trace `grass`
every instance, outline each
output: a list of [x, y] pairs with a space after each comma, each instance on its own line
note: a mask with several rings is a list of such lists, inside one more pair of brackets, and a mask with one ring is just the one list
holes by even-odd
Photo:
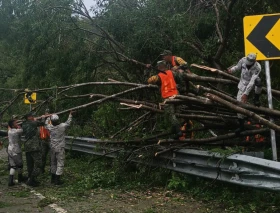
[[[67, 200], [81, 200], [88, 196], [92, 191], [99, 188], [111, 190], [111, 189], [132, 190], [146, 190], [155, 187], [162, 187], [168, 190], [172, 190], [177, 191], [201, 201], [223, 209], [227, 212], [249, 213], [253, 212], [274, 213], [280, 212], [280, 193], [263, 191], [217, 182], [213, 183], [212, 181], [180, 174], [161, 169], [155, 169], [139, 165], [126, 165], [116, 160], [109, 160], [105, 159], [91, 163], [92, 158], [88, 156], [78, 156], [69, 156], [66, 160], [65, 174], [62, 176], [65, 183], [63, 187], [42, 187], [45, 196], [67, 202]], [[49, 182], [49, 175], [45, 174], [42, 179]], [[153, 209], [147, 209], [146, 212], [157, 212]]]
[[3, 208], [11, 206], [12, 205], [6, 202], [0, 201], [0, 208]]
[[37, 205], [39, 208], [43, 208], [55, 202], [51, 199], [49, 198], [45, 198], [41, 200], [40, 200]]
[[17, 191], [9, 192], [8, 194], [12, 196], [20, 198], [24, 198], [29, 197], [31, 193], [30, 192], [29, 190], [24, 190], [22, 191]]
[[[216, 212], [212, 209], [223, 209], [219, 212], [238, 213], [250, 213], [254, 212], [271, 213], [276, 213], [280, 212], [280, 193], [263, 191], [214, 181], [200, 178], [181, 174], [162, 169], [148, 167], [143, 165], [125, 164], [121, 161], [104, 159], [92, 162], [93, 157], [86, 155], [74, 154], [66, 156], [65, 171], [62, 177], [63, 181], [65, 182], [63, 186], [54, 186], [50, 184], [50, 176], [47, 172], [38, 179], [43, 184], [37, 190], [48, 198], [42, 200], [38, 203], [38, 207], [43, 207], [55, 202], [61, 202], [65, 203], [73, 201], [83, 201], [96, 190], [102, 189], [105, 190], [127, 191], [131, 190], [144, 191], [155, 187], [159, 187], [167, 191], [173, 191], [182, 193], [187, 197], [192, 198], [205, 204], [209, 205], [209, 212]], [[29, 192], [25, 190], [11, 193], [14, 197], [29, 197]], [[151, 208], [147, 208], [144, 213], [157, 212], [157, 209]], [[0, 160], [0, 169], [4, 170], [6, 166], [4, 162]], [[0, 202], [0, 209], [10, 204]], [[118, 198], [118, 194], [113, 194], [113, 198]], [[184, 202], [184, 200], [181, 201], [174, 197], [175, 201]], [[172, 198], [172, 193], [165, 196]]]

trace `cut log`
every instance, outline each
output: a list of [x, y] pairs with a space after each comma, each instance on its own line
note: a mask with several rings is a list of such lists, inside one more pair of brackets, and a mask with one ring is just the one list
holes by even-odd
[[253, 105], [249, 104], [246, 104], [236, 100], [236, 99], [230, 97], [224, 94], [209, 88], [199, 85], [199, 88], [204, 91], [210, 93], [214, 94], [232, 103], [232, 104], [237, 105], [243, 108], [253, 111], [257, 113], [261, 113], [265, 115], [274, 116], [280, 117], [280, 111], [263, 107], [257, 107]]
[[266, 119], [265, 119], [253, 112], [238, 106], [234, 105], [231, 103], [220, 98], [219, 97], [209, 93], [206, 96], [210, 99], [214, 101], [224, 105], [231, 109], [236, 111], [238, 113], [242, 114], [251, 118], [257, 122], [267, 126], [272, 129], [273, 129], [278, 132], [280, 132], [280, 126], [277, 125], [273, 123]]
[[201, 65], [193, 64], [191, 64], [191, 67], [195, 67], [201, 69], [210, 71], [218, 74], [232, 80], [236, 82], [239, 82], [240, 79], [239, 78], [225, 72], [217, 69]]

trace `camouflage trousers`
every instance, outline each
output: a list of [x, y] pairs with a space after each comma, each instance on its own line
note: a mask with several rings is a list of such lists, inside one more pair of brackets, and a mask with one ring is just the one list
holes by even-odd
[[164, 107], [165, 119], [166, 117], [168, 124], [169, 122], [170, 129], [170, 133], [175, 134], [179, 132], [180, 132], [180, 123], [178, 119], [175, 114], [175, 113], [179, 113], [180, 109], [179, 106], [175, 106], [174, 104], [165, 104]]
[[50, 150], [50, 141], [48, 140], [42, 140], [41, 143], [42, 161], [42, 170], [44, 170], [46, 165], [47, 159], [48, 154]]
[[51, 149], [51, 172], [52, 174], [61, 175], [63, 174], [64, 167], [65, 155], [65, 149], [63, 148], [59, 151], [55, 149]]
[[36, 177], [40, 174], [41, 170], [42, 164], [41, 152], [39, 151], [29, 151], [31, 152], [26, 152], [26, 159], [27, 165], [28, 177]]

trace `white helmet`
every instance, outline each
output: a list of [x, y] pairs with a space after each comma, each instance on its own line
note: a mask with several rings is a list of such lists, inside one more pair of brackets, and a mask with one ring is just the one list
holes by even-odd
[[59, 120], [59, 116], [56, 114], [52, 114], [50, 118], [52, 122], [53, 121], [58, 121]]

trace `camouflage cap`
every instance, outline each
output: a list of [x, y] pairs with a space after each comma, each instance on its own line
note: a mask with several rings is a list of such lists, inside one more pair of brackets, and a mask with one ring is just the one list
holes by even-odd
[[158, 60], [156, 67], [157, 65], [157, 67], [162, 65], [166, 66], [166, 62], [163, 60], [159, 61]]
[[27, 119], [29, 117], [34, 117], [35, 115], [35, 113], [31, 111], [32, 112], [29, 112], [23, 116], [25, 117], [23, 118]]
[[256, 57], [257, 57], [255, 53], [249, 53], [246, 58], [246, 65], [251, 65], [255, 63], [256, 59]]
[[173, 53], [169, 50], [165, 50], [159, 55], [164, 56], [171, 56], [172, 54]]

